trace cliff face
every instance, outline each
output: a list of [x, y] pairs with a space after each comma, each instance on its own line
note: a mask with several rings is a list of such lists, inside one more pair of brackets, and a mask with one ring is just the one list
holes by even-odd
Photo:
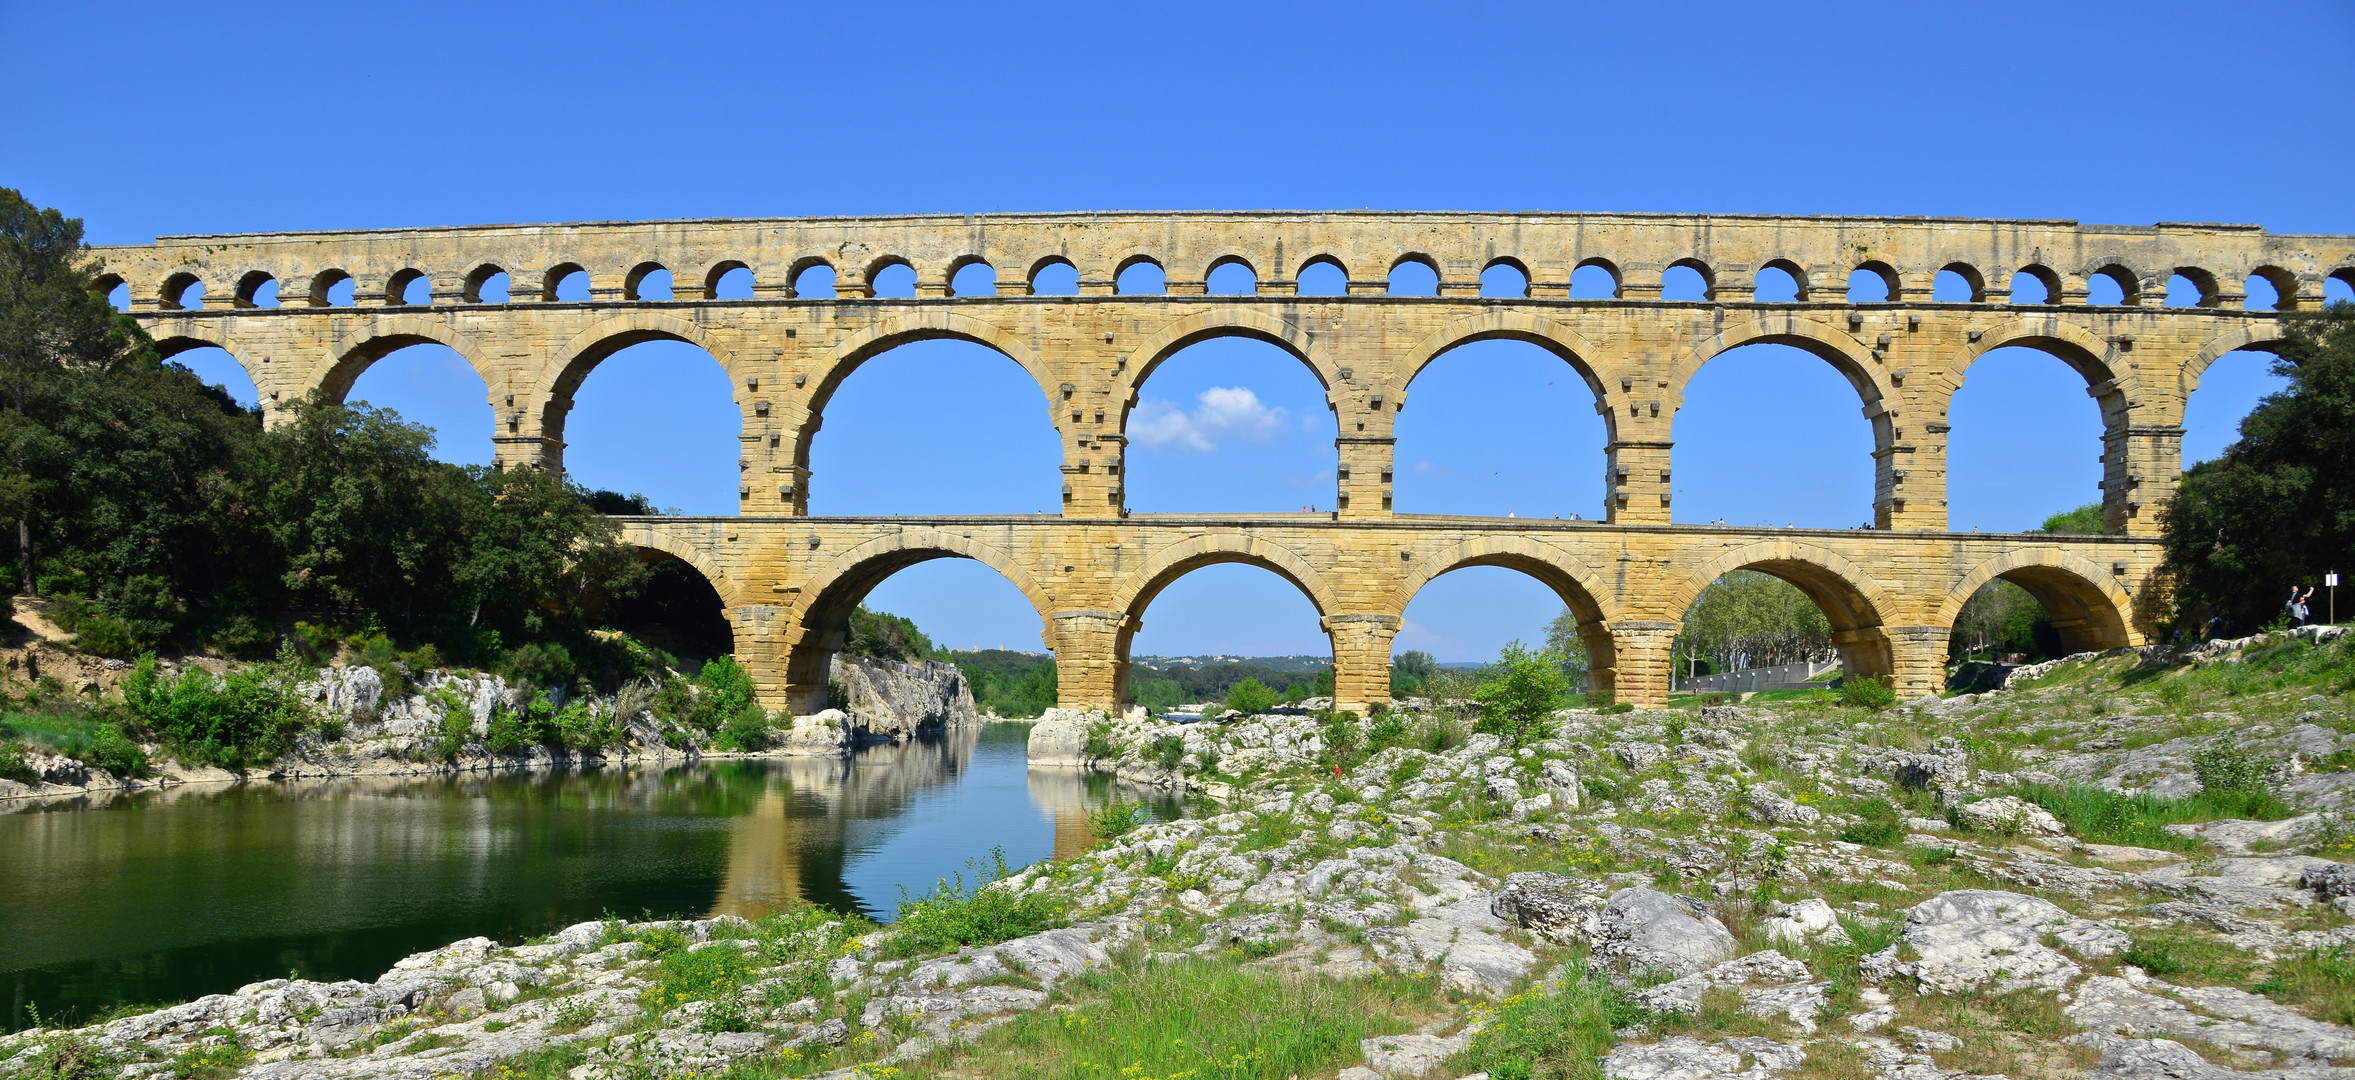
[[861, 741], [904, 740], [915, 735], [979, 723], [979, 716], [968, 681], [954, 664], [926, 661], [913, 664], [836, 654], [830, 670], [830, 679], [842, 686], [848, 698], [847, 711], [851, 733]]

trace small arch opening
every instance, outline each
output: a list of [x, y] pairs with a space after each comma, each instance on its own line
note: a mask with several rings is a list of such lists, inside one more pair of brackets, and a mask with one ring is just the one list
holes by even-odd
[[2342, 270], [2335, 273], [2324, 281], [2324, 305], [2343, 303], [2355, 303], [2355, 270]]
[[2016, 305], [2045, 305], [2057, 302], [2060, 292], [2058, 276], [2052, 270], [2039, 266], [2030, 266], [2017, 271], [2011, 281], [2009, 303]]
[[2178, 268], [2169, 280], [2165, 307], [2214, 307], [2218, 301], [2216, 284], [2212, 276], [2196, 268]]
[[2296, 276], [2283, 268], [2268, 266], [2253, 271], [2244, 282], [2244, 309], [2270, 311], [2291, 310], [2297, 306], [2298, 284]]
[[1707, 300], [1712, 286], [1705, 267], [1701, 264], [1688, 260], [1674, 264], [1665, 270], [1662, 277], [1662, 299], [1666, 301], [1699, 302]]
[[624, 298], [629, 301], [668, 301], [673, 299], [673, 281], [671, 271], [657, 263], [644, 263], [633, 268], [625, 278], [624, 287]]
[[1932, 301], [1940, 303], [1974, 303], [1984, 301], [1985, 286], [1975, 269], [1962, 264], [1953, 264], [1939, 271], [1933, 281]]
[[1211, 295], [1234, 295], [1241, 296], [1256, 295], [1258, 283], [1255, 270], [1246, 262], [1238, 258], [1229, 257], [1213, 265], [1206, 276], [1206, 292]]
[[1054, 257], [1042, 261], [1033, 268], [1029, 280], [1031, 293], [1035, 295], [1074, 296], [1079, 294], [1079, 273], [1075, 265], [1062, 257]]
[[237, 290], [235, 306], [242, 308], [275, 308], [280, 306], [280, 287], [276, 279], [264, 271], [251, 271], [240, 280]]
[[831, 265], [821, 262], [815, 262], [806, 266], [794, 276], [792, 287], [795, 297], [799, 299], [837, 299], [837, 273]]
[[1513, 261], [1499, 260], [1492, 263], [1483, 270], [1480, 279], [1480, 295], [1485, 298], [1500, 298], [1515, 299], [1526, 298], [1529, 294], [1529, 276], [1525, 268]]
[[1121, 295], [1166, 295], [1166, 274], [1161, 265], [1149, 258], [1140, 256], [1123, 263], [1116, 275], [1116, 292]]
[[1394, 296], [1437, 296], [1439, 278], [1436, 268], [1422, 256], [1407, 256], [1393, 266], [1387, 278], [1386, 294]]
[[1849, 303], [1879, 303], [1891, 301], [1897, 294], [1898, 286], [1894, 270], [1881, 262], [1869, 262], [1853, 270], [1847, 281], [1846, 295]]
[[1336, 260], [1328, 256], [1321, 256], [1303, 265], [1297, 274], [1297, 294], [1307, 296], [1339, 296], [1347, 294], [1347, 277], [1345, 268]]
[[1754, 281], [1753, 299], [1758, 302], [1797, 302], [1801, 297], [1800, 278], [1794, 267], [1788, 264], [1778, 262], [1765, 265], [1758, 272]]
[[131, 291], [128, 283], [118, 278], [100, 282], [99, 290], [107, 299], [108, 303], [117, 311], [129, 311], [131, 301]]
[[430, 278], [422, 271], [411, 268], [396, 272], [389, 280], [387, 288], [387, 302], [392, 305], [423, 306], [432, 303]]
[[913, 265], [887, 256], [888, 260], [869, 270], [869, 289], [871, 297], [880, 298], [911, 299], [916, 296], [917, 274]]
[[1591, 259], [1582, 263], [1573, 270], [1570, 281], [1570, 296], [1577, 299], [1615, 299], [1621, 296], [1621, 277], [1616, 267], [1604, 260]]
[[310, 291], [310, 302], [312, 306], [350, 306], [354, 303], [355, 282], [348, 273], [339, 269], [331, 269], [322, 272], [314, 277]]
[[160, 306], [168, 310], [199, 310], [204, 307], [205, 289], [204, 283], [193, 274], [179, 273], [168, 278], [162, 287], [159, 296]]
[[713, 268], [707, 276], [706, 293], [711, 299], [724, 300], [749, 300], [754, 298], [755, 275], [748, 266], [740, 262], [723, 262]]
[[506, 303], [510, 301], [511, 281], [510, 275], [498, 266], [487, 264], [476, 269], [468, 275], [463, 295], [464, 301], [472, 303]]
[[956, 268], [950, 276], [950, 296], [961, 297], [998, 296], [997, 272], [989, 263], [978, 260], [969, 260]]
[[2139, 278], [2123, 266], [2111, 265], [2097, 270], [2087, 279], [2086, 303], [2090, 306], [2127, 306], [2139, 303]]

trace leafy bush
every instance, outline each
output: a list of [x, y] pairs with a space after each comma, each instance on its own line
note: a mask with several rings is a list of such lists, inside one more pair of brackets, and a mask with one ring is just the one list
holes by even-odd
[[2232, 735], [2224, 734], [2191, 756], [2191, 765], [2204, 793], [2216, 796], [2239, 795], [2269, 792], [2272, 767], [2240, 747]]
[[770, 715], [756, 703], [749, 703], [746, 707], [724, 722], [713, 743], [721, 749], [742, 752], [755, 752], [767, 748], [770, 737]]
[[894, 935], [884, 950], [896, 958], [973, 945], [994, 944], [1062, 925], [1066, 913], [1057, 900], [1047, 896], [990, 887], [1011, 874], [1002, 848], [992, 847], [987, 860], [975, 859], [966, 862], [975, 875], [975, 883], [967, 887], [962, 872], [939, 880], [931, 890], [911, 896], [902, 885]]
[[39, 776], [31, 767], [26, 748], [23, 744], [13, 739], [0, 740], [0, 777], [31, 785], [39, 780]]
[[1839, 699], [1842, 705], [1876, 711], [1887, 709], [1896, 702], [1892, 679], [1887, 676], [1853, 676], [1843, 680], [1839, 693]]
[[691, 726], [701, 731], [712, 732], [746, 712], [748, 708], [757, 708], [750, 674], [730, 656], [723, 655], [705, 664], [696, 680], [696, 691], [684, 720]]
[[275, 631], [249, 615], [235, 615], [223, 620], [206, 640], [207, 648], [220, 655], [237, 659], [256, 660], [269, 656], [277, 637]]
[[1151, 816], [1142, 802], [1116, 799], [1089, 812], [1088, 819], [1091, 833], [1100, 840], [1110, 840], [1129, 834], [1150, 821]]
[[1474, 698], [1482, 705], [1481, 715], [1473, 730], [1505, 736], [1515, 748], [1551, 736], [1554, 712], [1561, 707], [1569, 686], [1562, 657], [1549, 651], [1532, 651], [1517, 639], [1508, 643]]
[[124, 699], [133, 712], [181, 761], [236, 769], [273, 760], [291, 746], [293, 738], [315, 720], [299, 689], [311, 672], [289, 650], [282, 650], [277, 663], [232, 669], [223, 679], [192, 667], [173, 679], [161, 676], [152, 653], [141, 657], [123, 686]]
[[1854, 808], [1863, 821], [1841, 828], [1837, 838], [1845, 842], [1877, 847], [1892, 847], [1904, 838], [1906, 832], [1899, 809], [1884, 799], [1875, 798], [1861, 802]]
[[576, 673], [576, 665], [563, 645], [551, 642], [533, 642], [516, 649], [509, 655], [504, 672], [511, 682], [523, 683], [542, 688], [564, 687], [570, 684]]
[[1088, 759], [1103, 760], [1111, 758], [1117, 750], [1111, 739], [1111, 725], [1106, 722], [1098, 722], [1090, 725], [1088, 736], [1083, 752]]
[[1173, 771], [1177, 770], [1185, 754], [1183, 738], [1173, 736], [1165, 736], [1155, 740], [1150, 750], [1150, 760], [1164, 771]]
[[1278, 700], [1276, 692], [1256, 678], [1245, 678], [1229, 689], [1224, 705], [1230, 710], [1247, 715], [1257, 714], [1274, 707]]

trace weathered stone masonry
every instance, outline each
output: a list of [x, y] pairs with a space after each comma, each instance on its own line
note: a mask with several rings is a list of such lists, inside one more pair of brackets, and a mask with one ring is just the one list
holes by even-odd
[[[2175, 490], [2184, 403], [2214, 358], [2276, 340], [2276, 314], [2242, 309], [2241, 281], [2265, 278], [2285, 309], [2319, 307], [2327, 279], [2355, 280], [2355, 236], [2275, 236], [2248, 225], [2084, 226], [2071, 221], [1527, 214], [1320, 214], [1257, 212], [730, 220], [168, 237], [153, 245], [105, 248], [102, 287], [128, 286], [134, 313], [168, 352], [216, 344], [240, 359], [268, 405], [321, 389], [339, 398], [370, 363], [407, 344], [441, 342], [468, 358], [488, 386], [500, 461], [560, 469], [572, 392], [605, 355], [647, 339], [694, 342], [727, 371], [743, 416], [739, 518], [631, 521], [638, 543], [694, 562], [727, 601], [739, 643], [771, 703], [813, 710], [846, 613], [875, 581], [920, 558], [965, 555], [996, 566], [1037, 604], [1069, 705], [1110, 704], [1124, 691], [1127, 645], [1150, 598], [1178, 575], [1212, 561], [1253, 561], [1307, 591], [1333, 636], [1341, 699], [1361, 706], [1385, 698], [1390, 640], [1416, 587], [1455, 565], [1510, 564], [1548, 581], [1578, 613], [1596, 662], [1624, 698], [1655, 703], [1666, 694], [1668, 638], [1694, 592], [1727, 569], [1761, 568], [1793, 580], [1827, 608], [1852, 671], [1893, 674], [1908, 693], [1932, 684], [1955, 609], [1988, 576], [2018, 580], [2053, 609], [2074, 645], [2139, 642], [2146, 625], [2157, 509]], [[1062, 517], [807, 519], [809, 446], [833, 389], [865, 360], [906, 341], [960, 338], [1000, 351], [1036, 379], [1064, 448]], [[1420, 368], [1456, 346], [1496, 337], [1528, 341], [1556, 353], [1588, 383], [1606, 425], [1604, 523], [1398, 516], [1390, 508], [1392, 425]], [[1672, 422], [1688, 380], [1714, 355], [1760, 341], [1796, 346], [1827, 360], [1853, 384], [1876, 441], [1875, 531], [1751, 530], [1670, 525]], [[1278, 344], [1320, 378], [1338, 422], [1335, 513], [1237, 517], [1128, 515], [1123, 490], [1126, 416], [1155, 365], [1193, 341], [1231, 334]], [[1977, 355], [2005, 345], [2043, 349], [2082, 373], [2103, 417], [2105, 538], [1946, 534], [1946, 408]], [[1387, 296], [1389, 271], [1412, 260], [1438, 274], [1437, 297]], [[1323, 261], [1342, 268], [1348, 296], [1297, 296], [1299, 270]], [[1167, 295], [1116, 295], [1116, 276], [1139, 260], [1168, 274]], [[1253, 271], [1256, 296], [1205, 296], [1209, 272], [1231, 262]], [[1526, 298], [1480, 298], [1480, 273], [1501, 262], [1525, 274]], [[1661, 301], [1662, 274], [1680, 264], [1702, 274], [1708, 300]], [[1600, 265], [1618, 284], [1612, 299], [1568, 299], [1572, 271]], [[1800, 283], [1796, 302], [1752, 302], [1755, 275], [1774, 266]], [[1079, 296], [1032, 296], [1037, 272], [1059, 262], [1078, 271]], [[835, 272], [838, 299], [797, 299], [790, 283], [821, 262]], [[872, 298], [874, 276], [902, 263], [916, 274], [914, 299]], [[976, 262], [995, 271], [995, 295], [951, 296], [954, 276]], [[1862, 270], [1887, 283], [1889, 302], [1847, 303], [1849, 275]], [[1929, 300], [1939, 271], [1958, 272], [1975, 292], [1967, 304]], [[717, 281], [741, 266], [754, 276], [752, 300], [713, 300]], [[2179, 273], [2201, 288], [2199, 307], [2163, 307], [2168, 280]], [[591, 275], [589, 302], [555, 302], [555, 282], [578, 270]], [[2016, 276], [2034, 277], [2053, 304], [2007, 305]], [[640, 300], [639, 284], [656, 269], [673, 274], [674, 300]], [[2123, 305], [2086, 306], [2093, 277], [2117, 280]], [[512, 280], [509, 302], [483, 303], [482, 284], [501, 272]], [[329, 287], [353, 280], [355, 303], [329, 307]], [[275, 280], [282, 305], [255, 307], [256, 293]], [[422, 277], [431, 303], [400, 299]], [[206, 308], [177, 306], [201, 282]]]

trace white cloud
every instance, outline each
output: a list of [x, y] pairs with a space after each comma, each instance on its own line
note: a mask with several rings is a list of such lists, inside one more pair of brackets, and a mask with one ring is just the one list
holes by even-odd
[[1174, 447], [1201, 452], [1215, 451], [1220, 441], [1265, 442], [1284, 431], [1288, 410], [1264, 405], [1250, 389], [1241, 387], [1212, 387], [1197, 396], [1197, 407], [1191, 413], [1164, 399], [1148, 399], [1139, 405], [1129, 424], [1130, 437], [1148, 448]]

